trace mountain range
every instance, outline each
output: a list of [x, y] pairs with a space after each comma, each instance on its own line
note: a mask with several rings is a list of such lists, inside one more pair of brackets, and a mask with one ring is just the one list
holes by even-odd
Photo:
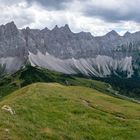
[[103, 36], [94, 36], [90, 33], [85, 32], [73, 33], [70, 29], [68, 25], [59, 28], [58, 26], [51, 30], [47, 28], [42, 30], [36, 29], [31, 29], [28, 27], [24, 29], [18, 29], [14, 22], [11, 22], [0, 26], [0, 140], [29, 140], [33, 139], [40, 140], [59, 140], [112, 140], [138, 140], [140, 137], [140, 57], [140, 32], [132, 33], [127, 32], [121, 37], [117, 32], [112, 31]]
[[48, 69], [53, 70], [67, 74], [82, 74], [87, 76], [100, 77], [107, 77], [113, 74], [114, 75], [129, 78], [135, 75], [135, 74], [139, 75], [140, 63], [140, 32], [131, 33], [127, 32], [122, 36], [121, 36], [114, 30], [110, 32], [103, 36], [93, 36], [91, 33], [87, 32], [73, 33], [67, 24], [63, 27], [58, 28], [57, 24], [51, 31], [47, 28], [41, 29], [31, 29], [28, 27], [24, 29], [18, 29], [14, 22], [11, 22], [0, 26], [0, 63], [6, 73], [13, 73], [17, 71], [22, 67], [29, 63], [33, 66], [37, 66]]

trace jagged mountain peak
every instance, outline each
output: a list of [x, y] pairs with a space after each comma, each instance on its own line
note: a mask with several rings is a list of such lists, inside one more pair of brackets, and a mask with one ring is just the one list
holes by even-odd
[[52, 29], [52, 32], [56, 32], [54, 33], [59, 32], [57, 33], [61, 32], [62, 34], [62, 32], [66, 34], [68, 33], [72, 33], [70, 29], [68, 24], [64, 24], [66, 25], [59, 28], [58, 25], [54, 25], [56, 26]]
[[78, 33], [81, 38], [90, 39], [94, 38], [94, 36], [89, 32], [85, 32], [81, 31], [83, 32]]
[[71, 31], [68, 24], [65, 24], [65, 26], [61, 27], [60, 30], [66, 32], [71, 32]]
[[26, 30], [30, 30], [30, 27], [26, 27]]
[[130, 36], [132, 34], [128, 31], [123, 35], [126, 37]]
[[56, 26], [51, 30], [54, 31], [55, 31], [59, 29], [58, 25], [54, 25]]
[[113, 30], [109, 32], [104, 36], [109, 36], [110, 37], [111, 36], [116, 37], [121, 36], [114, 30]]
[[64, 27], [66, 28], [69, 28], [69, 25], [67, 24], [66, 23]]
[[46, 26], [45, 28], [40, 31], [42, 32], [46, 32], [50, 31]]
[[[132, 37], [126, 37], [120, 36], [117, 32], [113, 30], [104, 36], [96, 37], [92, 36], [91, 33], [87, 32], [73, 33], [69, 27], [67, 23], [64, 27], [59, 27], [56, 25], [51, 31], [47, 28], [43, 29], [44, 30], [26, 28], [19, 31], [13, 21], [5, 25], [1, 26], [0, 31], [0, 64], [6, 64], [7, 71], [15, 71], [25, 64], [25, 61], [29, 60], [34, 65], [70, 74], [74, 74], [80, 72], [86, 75], [91, 75], [103, 77], [112, 74], [112, 71], [115, 72], [119, 70], [119, 72], [125, 71], [129, 77], [133, 74], [133, 63], [131, 62], [136, 62], [140, 60], [139, 54], [135, 54], [140, 50], [139, 43], [140, 39], [138, 33], [132, 34]], [[134, 44], [132, 48], [130, 44], [133, 40]]]
[[10, 22], [4, 25], [6, 29], [9, 29], [18, 30], [18, 29], [15, 23], [14, 22], [13, 20], [12, 22]]
[[12, 21], [6, 24], [4, 25], [15, 25], [16, 26], [14, 21]]
[[10, 22], [4, 25], [1, 25], [0, 28], [1, 34], [7, 38], [12, 38], [13, 36], [18, 34], [19, 32], [18, 28], [17, 27], [13, 21], [11, 22]]

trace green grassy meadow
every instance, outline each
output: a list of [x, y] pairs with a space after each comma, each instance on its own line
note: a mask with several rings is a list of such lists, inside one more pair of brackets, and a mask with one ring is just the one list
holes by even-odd
[[[79, 86], [66, 86], [61, 84], [55, 83], [36, 83], [24, 87], [8, 95], [3, 97], [0, 102], [0, 140], [140, 140], [140, 105], [137, 103], [113, 97], [91, 88]], [[1, 109], [4, 105], [8, 105], [15, 111], [15, 115], [11, 115], [10, 113], [6, 111]]]

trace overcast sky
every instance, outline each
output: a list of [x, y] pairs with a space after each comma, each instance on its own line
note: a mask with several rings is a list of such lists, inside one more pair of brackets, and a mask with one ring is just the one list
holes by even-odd
[[0, 24], [4, 24], [13, 20], [19, 28], [23, 28], [28, 26], [31, 28], [37, 28], [41, 29], [47, 27], [51, 30], [56, 24], [59, 26], [63, 26], [68, 23], [70, 27], [73, 32], [78, 32], [83, 31], [90, 32], [94, 35], [103, 35], [111, 30], [115, 30], [122, 35], [126, 31], [134, 32], [140, 30], [140, 0], [0, 0]]

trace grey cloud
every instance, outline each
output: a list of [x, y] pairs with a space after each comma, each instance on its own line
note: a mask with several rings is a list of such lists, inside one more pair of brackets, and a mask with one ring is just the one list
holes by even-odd
[[1, 10], [0, 19], [0, 23], [3, 24], [13, 21], [14, 21], [19, 28], [21, 28], [27, 25], [29, 25], [35, 22], [35, 17], [34, 13], [33, 13], [29, 11], [29, 7], [28, 6], [24, 7], [20, 7], [18, 4], [22, 2], [25, 2], [25, 0], [3, 0], [5, 1], [0, 0], [1, 5], [0, 6]]
[[27, 2], [29, 5], [30, 6], [34, 5], [34, 3], [38, 4], [38, 6], [43, 6], [41, 7], [46, 8], [50, 10], [60, 10], [65, 8], [66, 4], [73, 1], [74, 0], [69, 1], [71, 0], [0, 0], [0, 3], [6, 6], [10, 6], [18, 4], [22, 2]]
[[28, 26], [33, 23], [35, 22], [34, 18], [27, 14], [21, 14], [18, 16], [14, 16], [14, 14], [11, 18], [9, 15], [8, 19], [6, 16], [0, 17], [0, 23], [2, 24], [3, 23], [4, 24], [9, 22], [14, 21], [19, 28], [22, 28]]
[[[131, 4], [129, 4], [129, 1], [124, 0], [124, 5], [121, 5], [120, 8], [117, 9], [114, 4], [114, 8], [108, 8], [104, 7], [96, 6], [95, 5], [91, 3], [91, 5], [87, 4], [84, 11], [82, 12], [86, 15], [84, 16], [94, 17], [98, 17], [104, 20], [109, 22], [113, 22], [116, 23], [114, 22], [129, 21], [134, 21], [139, 23], [140, 21], [140, 10], [139, 8], [140, 0], [138, 4], [137, 1], [138, 0], [133, 0], [133, 2], [136, 3], [131, 6]], [[124, 9], [128, 9], [125, 11], [124, 13]]]
[[28, 26], [33, 23], [35, 22], [35, 17], [34, 19], [33, 15], [25, 13], [26, 14], [23, 14], [19, 16], [15, 16], [13, 19], [16, 23], [19, 28], [22, 28]]
[[26, 1], [24, 0], [0, 0], [0, 4], [7, 5], [5, 6], [9, 6], [22, 2]]
[[[32, 5], [33, 3], [37, 3], [46, 8], [50, 10], [58, 10], [65, 9], [67, 3], [69, 3], [70, 1], [70, 0], [27, 0], [28, 3]], [[74, 0], [71, 0], [71, 2], [73, 1]]]

